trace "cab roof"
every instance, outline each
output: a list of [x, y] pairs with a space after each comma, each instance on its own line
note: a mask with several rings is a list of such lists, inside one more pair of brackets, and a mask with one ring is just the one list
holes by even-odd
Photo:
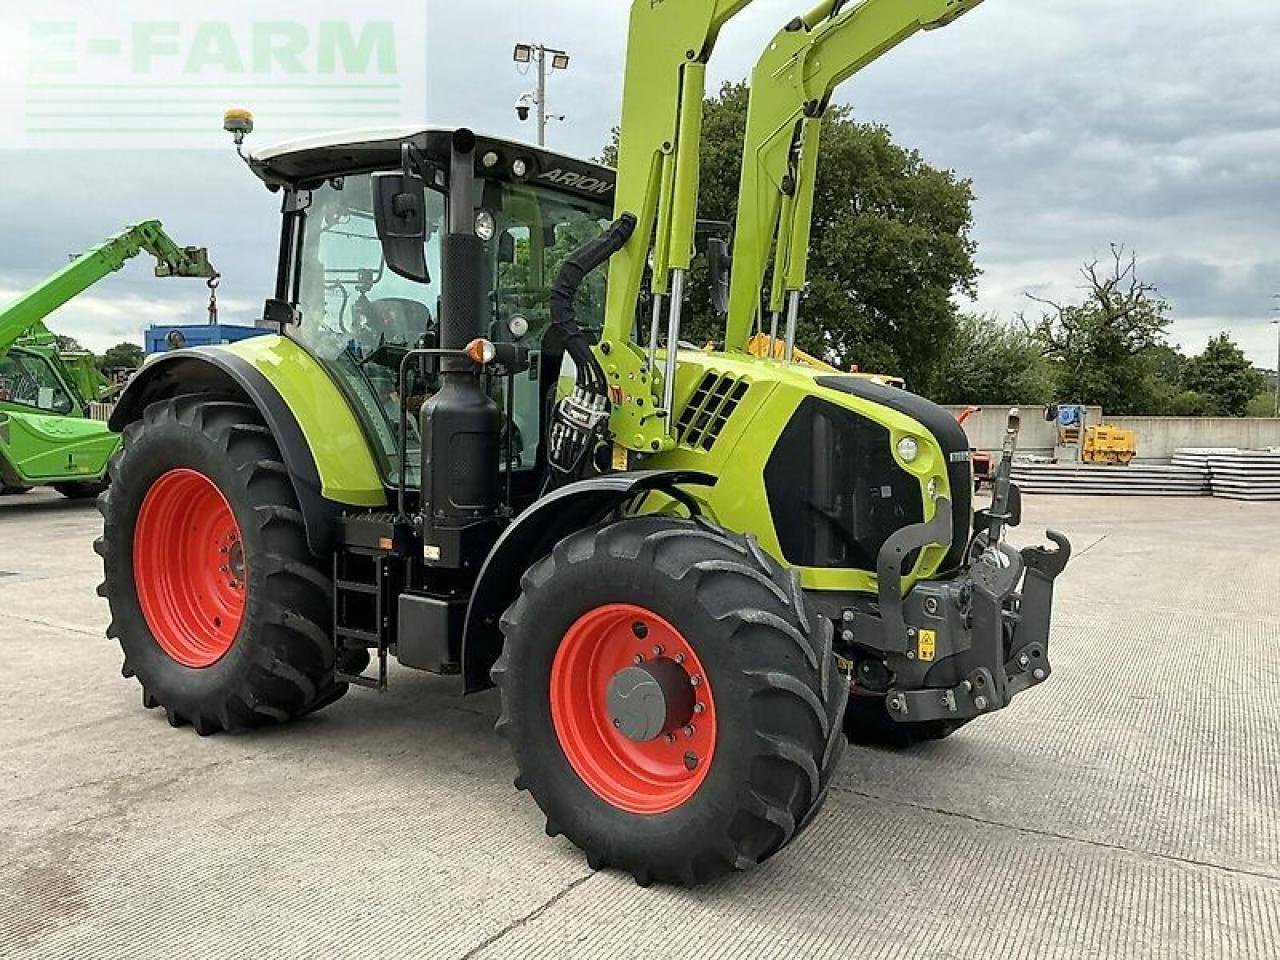
[[[256, 175], [272, 188], [304, 186], [338, 176], [399, 166], [403, 144], [411, 144], [447, 169], [452, 139], [458, 128], [409, 126], [351, 130], [326, 133], [269, 146], [249, 153], [246, 160]], [[518, 141], [476, 134], [477, 171], [483, 175], [535, 182], [571, 193], [603, 201], [612, 201], [616, 177], [614, 170], [593, 162], [560, 154]], [[516, 161], [524, 161], [524, 176], [515, 175]]]

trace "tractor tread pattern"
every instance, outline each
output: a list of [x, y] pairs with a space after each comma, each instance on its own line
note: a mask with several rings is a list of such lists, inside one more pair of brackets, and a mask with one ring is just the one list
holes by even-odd
[[[679, 582], [688, 582], [701, 607], [726, 628], [724, 636], [738, 649], [751, 702], [758, 702], [752, 781], [739, 787], [736, 812], [722, 818], [723, 828], [693, 845], [678, 862], [654, 863], [612, 850], [598, 849], [572, 835], [592, 868], [615, 867], [628, 871], [642, 887], [655, 880], [693, 886], [729, 872], [753, 867], [797, 837], [821, 807], [844, 752], [843, 717], [849, 690], [842, 673], [832, 668], [832, 627], [828, 620], [811, 612], [795, 575], [768, 556], [752, 538], [733, 534], [704, 520], [643, 517], [592, 527], [570, 535], [524, 574], [521, 594], [499, 620], [507, 642], [490, 675], [502, 694], [502, 710], [495, 729], [511, 742], [519, 760], [520, 735], [511, 718], [512, 649], [528, 619], [529, 595], [553, 582], [565, 565], [591, 563], [598, 553], [637, 561]], [[559, 800], [545, 770], [525, 764], [514, 779], [518, 789], [530, 791], [546, 815], [548, 835], [560, 835], [568, 818], [557, 811]], [[805, 736], [767, 728], [772, 710], [782, 698], [792, 702], [813, 717]], [[744, 608], [732, 599], [742, 595], [747, 583], [755, 606]], [[702, 556], [687, 563], [691, 553]]]
[[[162, 707], [171, 726], [191, 725], [200, 736], [284, 722], [314, 711], [341, 697], [348, 689], [334, 675], [335, 648], [323, 623], [331, 603], [333, 585], [308, 549], [301, 511], [274, 437], [252, 405], [231, 401], [208, 401], [190, 395], [148, 405], [141, 421], [126, 426], [122, 448], [113, 458], [108, 472], [114, 483], [127, 466], [129, 454], [148, 428], [175, 423], [200, 432], [220, 448], [245, 486], [234, 494], [247, 499], [248, 512], [255, 516], [270, 548], [255, 559], [270, 586], [258, 602], [256, 636], [241, 635], [236, 642], [254, 644], [233, 684], [220, 686], [215, 694], [195, 696], [182, 692], [170, 673], [184, 668], [133, 653], [139, 646], [155, 644], [137, 606], [131, 577], [111, 570], [113, 528], [124, 519], [113, 518], [111, 486], [97, 499], [104, 521], [104, 533], [95, 543], [95, 550], [103, 559], [106, 578], [97, 591], [110, 602], [113, 618], [107, 635], [119, 642], [125, 655], [124, 671], [141, 682], [144, 708]], [[256, 605], [251, 600], [247, 618]]]

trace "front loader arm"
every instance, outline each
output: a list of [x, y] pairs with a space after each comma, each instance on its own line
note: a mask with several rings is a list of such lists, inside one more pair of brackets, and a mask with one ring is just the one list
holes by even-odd
[[752, 77], [734, 243], [726, 349], [743, 350], [759, 318], [761, 294], [772, 251], [773, 273], [768, 308], [776, 331], [778, 315], [788, 310], [788, 331], [793, 334], [800, 293], [805, 284], [821, 121], [836, 87], [916, 33], [945, 26], [978, 5], [983, 0], [867, 0], [854, 4], [836, 0], [825, 0], [807, 14], [794, 20], [778, 33], [756, 65]]
[[209, 262], [205, 248], [180, 247], [165, 233], [159, 221], [151, 220], [134, 225], [81, 255], [65, 267], [27, 292], [0, 313], [0, 354], [25, 334], [37, 328], [47, 316], [107, 276], [121, 268], [127, 261], [144, 252], [156, 258], [156, 277], [186, 277], [213, 278], [218, 275]]
[[[632, 239], [610, 261], [605, 326], [602, 339], [609, 355], [607, 361], [631, 393], [615, 412], [613, 428], [620, 442], [635, 449], [663, 449], [670, 445], [659, 411], [651, 348], [648, 355], [631, 339], [639, 297], [652, 252], [652, 286], [656, 316], [674, 281], [677, 289], [691, 261], [695, 227], [706, 66], [721, 28], [752, 0], [635, 0], [631, 11], [615, 198], [615, 217], [629, 212], [638, 219]], [[669, 297], [678, 311], [678, 297]]]

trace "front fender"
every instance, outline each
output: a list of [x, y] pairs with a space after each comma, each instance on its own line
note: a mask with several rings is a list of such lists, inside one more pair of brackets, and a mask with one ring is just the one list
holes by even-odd
[[519, 594], [521, 576], [533, 563], [547, 555], [558, 542], [578, 530], [598, 522], [637, 494], [671, 489], [679, 484], [712, 486], [716, 477], [694, 470], [657, 470], [610, 474], [564, 486], [535, 503], [504, 531], [480, 570], [467, 611], [462, 644], [462, 672], [467, 694], [490, 687], [489, 670], [500, 654], [503, 641], [497, 620]]

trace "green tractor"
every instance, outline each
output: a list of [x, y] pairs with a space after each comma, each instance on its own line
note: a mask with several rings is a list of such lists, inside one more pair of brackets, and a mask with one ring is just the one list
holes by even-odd
[[156, 220], [136, 224], [83, 254], [0, 312], [0, 493], [21, 493], [37, 486], [50, 486], [69, 499], [96, 497], [105, 487], [108, 461], [119, 447], [120, 438], [104, 422], [110, 400], [118, 388], [97, 370], [91, 353], [64, 350], [44, 322], [49, 315], [144, 251], [156, 259], [156, 276], [217, 278], [203, 249], [177, 247]]
[[[500, 687], [500, 729], [515, 751], [517, 780], [546, 814], [548, 834], [568, 836], [596, 867], [617, 866], [643, 882], [699, 883], [771, 857], [810, 823], [827, 796], [847, 740], [935, 740], [1046, 680], [1052, 587], [1070, 548], [1013, 550], [1001, 537], [1021, 512], [1005, 466], [991, 508], [974, 516], [968, 439], [950, 414], [901, 388], [792, 362], [822, 114], [834, 85], [920, 29], [944, 25], [979, 0], [829, 1], [779, 32], [755, 72], [736, 236], [712, 250], [717, 301], [725, 306], [725, 342], [713, 352], [680, 343], [681, 308], [695, 232], [700, 124], [707, 62], [718, 30], [747, 0], [633, 4], [619, 170], [457, 128], [325, 136], [246, 154], [248, 165], [283, 202], [277, 282], [264, 314], [281, 332], [232, 346], [172, 352], [146, 367], [120, 399], [111, 424], [125, 435], [101, 504], [106, 596], [128, 676], [141, 682], [143, 704], [202, 735], [292, 720], [333, 702], [353, 686], [385, 688], [389, 662], [459, 679], [466, 693]], [[785, 341], [782, 359], [754, 357], [745, 347], [754, 330]], [[239, 145], [252, 122], [237, 112], [227, 119]]]

